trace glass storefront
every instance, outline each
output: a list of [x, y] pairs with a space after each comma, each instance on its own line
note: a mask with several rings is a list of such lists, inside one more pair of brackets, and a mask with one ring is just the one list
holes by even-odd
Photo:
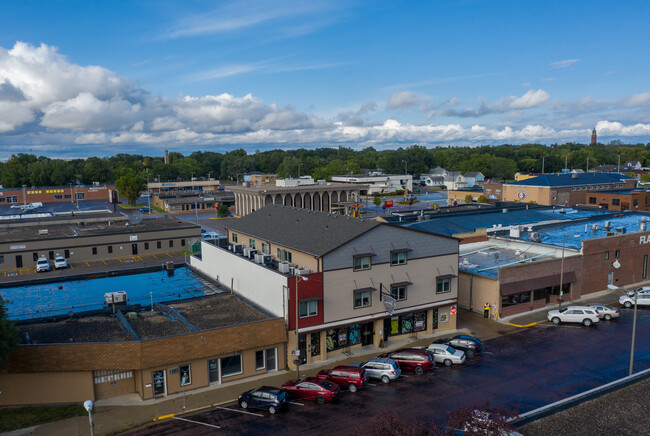
[[[360, 324], [355, 324], [348, 326], [335, 329], [331, 329], [326, 332], [326, 348], [328, 352], [343, 348], [345, 348], [359, 344], [361, 344], [363, 340], [363, 335], [362, 333], [367, 326]], [[369, 329], [373, 329], [371, 325]]]
[[415, 312], [392, 317], [384, 320], [384, 328], [387, 336], [399, 335], [423, 331], [426, 331], [427, 321], [427, 311]]

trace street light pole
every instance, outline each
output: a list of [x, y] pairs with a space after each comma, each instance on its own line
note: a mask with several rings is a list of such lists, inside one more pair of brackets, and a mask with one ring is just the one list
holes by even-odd
[[[638, 291], [636, 291], [635, 294], [634, 306], [633, 325], [632, 333], [631, 348], [630, 360], [629, 369], [629, 374], [627, 375], [632, 375], [633, 371], [634, 350], [635, 346], [635, 334], [636, 330], [637, 312], [637, 305]], [[635, 278], [633, 274], [633, 287], [634, 285]]]
[[92, 417], [92, 413], [91, 413], [93, 406], [93, 402], [90, 400], [88, 400], [83, 403], [84, 407], [88, 412], [89, 417], [89, 421], [91, 436], [94, 436], [94, 423]]
[[146, 170], [147, 176], [147, 191], [148, 209], [148, 213], [150, 216], [151, 212], [151, 195], [149, 187], [149, 171], [148, 169]]
[[558, 304], [559, 302], [558, 310], [561, 309], [562, 300], [563, 292], [563, 279], [564, 261], [565, 247], [566, 235], [563, 235], [562, 246], [561, 267], [560, 282], [559, 297]]

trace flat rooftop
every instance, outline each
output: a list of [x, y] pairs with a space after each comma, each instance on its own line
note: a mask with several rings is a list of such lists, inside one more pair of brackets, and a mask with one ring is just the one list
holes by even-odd
[[612, 213], [605, 210], [596, 208], [590, 209], [580, 209], [552, 207], [544, 208], [542, 206], [529, 209], [511, 209], [505, 208], [471, 211], [459, 214], [455, 213], [449, 215], [441, 214], [426, 215], [430, 218], [420, 222], [404, 224], [408, 227], [439, 234], [454, 235], [474, 232], [480, 229], [486, 229], [499, 225], [503, 226], [520, 225], [543, 222], [564, 221], [570, 222], [573, 220], [603, 215]]
[[[137, 341], [124, 327], [114, 315], [108, 313], [100, 315], [77, 317], [55, 321], [45, 322], [24, 323], [17, 326], [22, 344], [87, 343]], [[232, 294], [218, 294], [175, 303], [160, 305], [174, 309], [179, 313], [193, 326], [200, 331], [245, 324], [272, 319], [272, 316], [262, 312]], [[142, 340], [148, 340], [193, 332], [190, 327], [161, 311], [142, 308], [135, 315], [125, 314], [126, 321]]]
[[317, 183], [309, 185], [289, 186], [286, 187], [273, 185], [269, 185], [249, 186], [250, 187], [236, 185], [227, 187], [232, 193], [264, 194], [280, 193], [293, 192], [317, 192], [326, 190], [339, 189], [348, 191], [361, 189], [360, 187], [354, 184], [346, 183], [329, 183], [321, 184]]
[[[537, 233], [540, 243], [562, 247], [563, 234], [568, 236], [565, 239], [565, 246], [571, 248], [580, 249], [582, 245], [582, 240], [589, 239], [600, 238], [608, 236], [608, 232], [621, 233], [632, 233], [641, 231], [641, 224], [650, 221], [650, 213], [635, 212], [628, 212], [608, 213], [607, 215], [595, 216], [588, 219], [571, 222], [564, 222], [540, 226], [536, 226], [530, 231], [521, 232], [520, 239], [524, 241], [532, 241], [533, 233]], [[648, 223], [646, 228], [650, 231], [650, 223]]]
[[56, 221], [40, 222], [25, 221], [25, 225], [15, 226], [6, 226], [0, 229], [0, 238], [4, 243], [11, 242], [19, 242], [54, 239], [94, 236], [100, 236], [114, 234], [143, 232], [187, 228], [194, 228], [198, 230], [199, 226], [176, 218], [165, 217], [145, 218], [138, 224], [134, 224], [124, 219], [122, 215], [111, 215], [100, 218], [96, 216], [75, 216], [75, 220], [69, 216], [60, 223]]

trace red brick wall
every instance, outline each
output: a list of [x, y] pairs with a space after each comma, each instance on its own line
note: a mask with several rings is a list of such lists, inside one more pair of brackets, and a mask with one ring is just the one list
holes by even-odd
[[[299, 294], [299, 300], [312, 297], [321, 298], [317, 301], [318, 307], [318, 312], [317, 316], [304, 318], [299, 320], [299, 328], [304, 328], [324, 323], [323, 304], [323, 273], [315, 273], [305, 276], [310, 280], [306, 281], [301, 279], [298, 286]], [[289, 288], [289, 330], [295, 330], [296, 310], [295, 298], [296, 292], [296, 276], [288, 278]]]

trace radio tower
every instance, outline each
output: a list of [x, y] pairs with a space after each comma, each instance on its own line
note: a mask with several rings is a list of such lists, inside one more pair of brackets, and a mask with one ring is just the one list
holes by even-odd
[[591, 139], [591, 143], [589, 144], [593, 145], [597, 143], [597, 133], [595, 127], [592, 131]]

